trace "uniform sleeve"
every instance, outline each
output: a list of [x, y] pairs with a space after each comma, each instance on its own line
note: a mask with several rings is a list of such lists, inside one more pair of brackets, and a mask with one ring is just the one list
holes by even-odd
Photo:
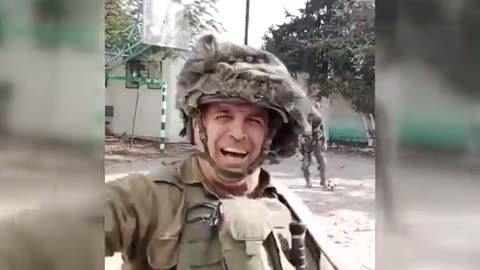
[[128, 250], [132, 243], [139, 240], [144, 237], [143, 233], [148, 225], [149, 221], [150, 211], [151, 206], [148, 197], [148, 187], [145, 177], [139, 174], [131, 174], [124, 178], [106, 183], [106, 210], [104, 223], [105, 235], [105, 242], [106, 256], [112, 256], [116, 252]]
[[116, 252], [122, 252], [128, 254], [138, 254], [143, 252], [140, 250], [133, 250], [145, 246], [151, 236], [148, 233], [165, 231], [181, 227], [171, 223], [176, 221], [175, 217], [180, 216], [183, 209], [183, 194], [179, 189], [172, 185], [164, 184], [158, 184], [149, 180], [142, 174], [131, 174], [126, 177], [106, 183], [106, 210], [104, 223], [105, 235], [105, 256], [112, 256]]

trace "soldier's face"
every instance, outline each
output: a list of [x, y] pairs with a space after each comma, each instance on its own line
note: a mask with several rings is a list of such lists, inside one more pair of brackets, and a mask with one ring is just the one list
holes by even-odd
[[251, 104], [227, 104], [215, 103], [207, 106], [202, 110], [203, 122], [205, 126], [208, 139], [208, 148], [213, 159], [220, 167], [228, 169], [244, 169], [250, 165], [260, 154], [261, 148], [268, 131], [268, 111]]

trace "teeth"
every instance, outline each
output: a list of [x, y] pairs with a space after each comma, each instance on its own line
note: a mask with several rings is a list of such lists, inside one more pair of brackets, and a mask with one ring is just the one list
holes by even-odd
[[248, 153], [248, 152], [238, 149], [234, 148], [230, 148], [230, 147], [228, 148], [224, 148], [224, 150], [230, 152], [238, 154], [240, 154], [244, 155]]

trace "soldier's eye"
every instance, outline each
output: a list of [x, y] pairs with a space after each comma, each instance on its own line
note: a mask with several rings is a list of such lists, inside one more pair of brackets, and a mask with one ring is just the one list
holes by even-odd
[[214, 118], [217, 120], [227, 120], [231, 118], [229, 115], [223, 114], [222, 115], [218, 115]]
[[256, 124], [261, 125], [265, 124], [264, 123], [263, 120], [256, 118], [249, 118], [248, 121], [249, 121]]

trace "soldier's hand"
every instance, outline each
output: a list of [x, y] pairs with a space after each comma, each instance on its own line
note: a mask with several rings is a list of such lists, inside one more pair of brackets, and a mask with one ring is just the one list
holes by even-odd
[[323, 143], [322, 146], [322, 150], [323, 152], [327, 151], [328, 145], [327, 143]]

